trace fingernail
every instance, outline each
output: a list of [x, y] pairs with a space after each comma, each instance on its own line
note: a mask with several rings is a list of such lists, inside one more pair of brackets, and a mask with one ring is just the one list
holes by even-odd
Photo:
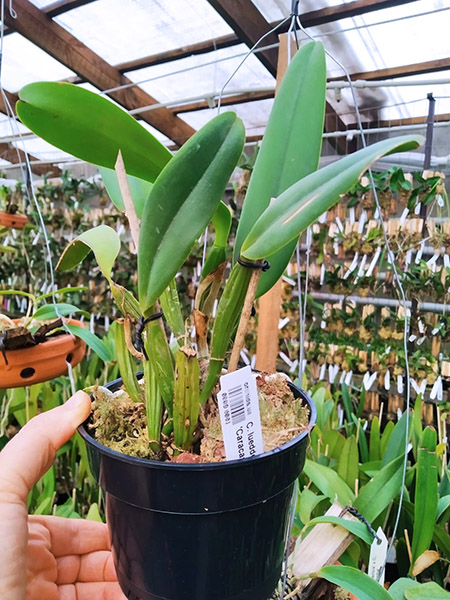
[[69, 410], [77, 410], [79, 409], [86, 404], [86, 397], [88, 397], [86, 393], [82, 391], [77, 391], [66, 403], [66, 405]]

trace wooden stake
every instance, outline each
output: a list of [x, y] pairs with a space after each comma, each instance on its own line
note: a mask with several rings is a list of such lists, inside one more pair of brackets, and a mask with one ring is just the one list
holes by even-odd
[[124, 204], [125, 210], [125, 214], [128, 220], [133, 241], [138, 251], [139, 243], [140, 223], [136, 213], [135, 206], [133, 201], [121, 151], [119, 151], [115, 165], [115, 170], [118, 180], [120, 190]]
[[[293, 554], [289, 557], [289, 563], [292, 564], [292, 570], [294, 577], [302, 578], [311, 573], [315, 573], [320, 570], [323, 566], [330, 564], [334, 564], [350, 544], [354, 538], [353, 534], [341, 526], [328, 523], [320, 523], [314, 527], [306, 537], [297, 541]], [[352, 515], [343, 508], [339, 503], [335, 502], [326, 513], [326, 516], [337, 516], [349, 520], [357, 522], [357, 518]], [[311, 579], [304, 579], [299, 582], [300, 587], [299, 591], [304, 589], [309, 583]]]
[[[280, 317], [282, 297], [282, 280], [280, 279], [271, 289], [259, 299], [256, 356], [256, 369], [274, 373], [276, 369], [276, 364], [279, 348], [279, 342], [278, 337], [279, 331], [278, 326]], [[277, 90], [283, 78], [288, 65], [288, 48], [289, 38], [291, 38], [291, 47], [290, 56], [293, 57], [296, 51], [296, 47], [290, 35], [284, 34], [278, 37], [280, 41], [277, 70], [277, 79], [276, 90]]]
[[252, 309], [261, 273], [261, 269], [258, 268], [253, 270], [250, 280], [249, 285], [241, 315], [228, 367], [228, 372], [232, 372], [236, 370], [238, 364], [241, 351], [244, 346], [245, 338]]

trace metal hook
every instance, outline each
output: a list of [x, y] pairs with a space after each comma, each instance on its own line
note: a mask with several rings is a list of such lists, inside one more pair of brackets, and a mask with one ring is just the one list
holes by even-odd
[[299, 0], [292, 0], [291, 9], [291, 16], [298, 17], [299, 15]]
[[10, 15], [13, 19], [17, 19], [17, 13], [13, 7], [13, 0], [9, 0], [9, 11]]

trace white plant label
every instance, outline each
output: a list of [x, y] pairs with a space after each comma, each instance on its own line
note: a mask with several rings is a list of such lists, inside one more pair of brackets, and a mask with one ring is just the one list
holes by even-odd
[[227, 460], [236, 460], [256, 456], [264, 451], [259, 409], [258, 395], [256, 381], [249, 365], [237, 371], [225, 375], [220, 378], [220, 384], [221, 390], [218, 394], [219, 409], [226, 455]]
[[368, 575], [377, 581], [380, 585], [384, 585], [385, 575], [385, 566], [387, 555], [388, 545], [388, 541], [381, 527], [379, 527], [377, 531], [377, 535], [380, 541], [375, 538], [371, 546], [368, 568]]

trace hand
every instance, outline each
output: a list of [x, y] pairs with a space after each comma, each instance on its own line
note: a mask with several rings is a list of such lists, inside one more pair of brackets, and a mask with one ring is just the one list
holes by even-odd
[[89, 396], [83, 392], [78, 392], [65, 404], [32, 419], [7, 445], [0, 454], [0, 527], [1, 535], [0, 558], [0, 600], [94, 600], [126, 600], [117, 582], [110, 552], [106, 525], [92, 521], [40, 516], [27, 516], [27, 497], [33, 486], [53, 464], [58, 449], [74, 434], [76, 427], [86, 419], [90, 410]]

